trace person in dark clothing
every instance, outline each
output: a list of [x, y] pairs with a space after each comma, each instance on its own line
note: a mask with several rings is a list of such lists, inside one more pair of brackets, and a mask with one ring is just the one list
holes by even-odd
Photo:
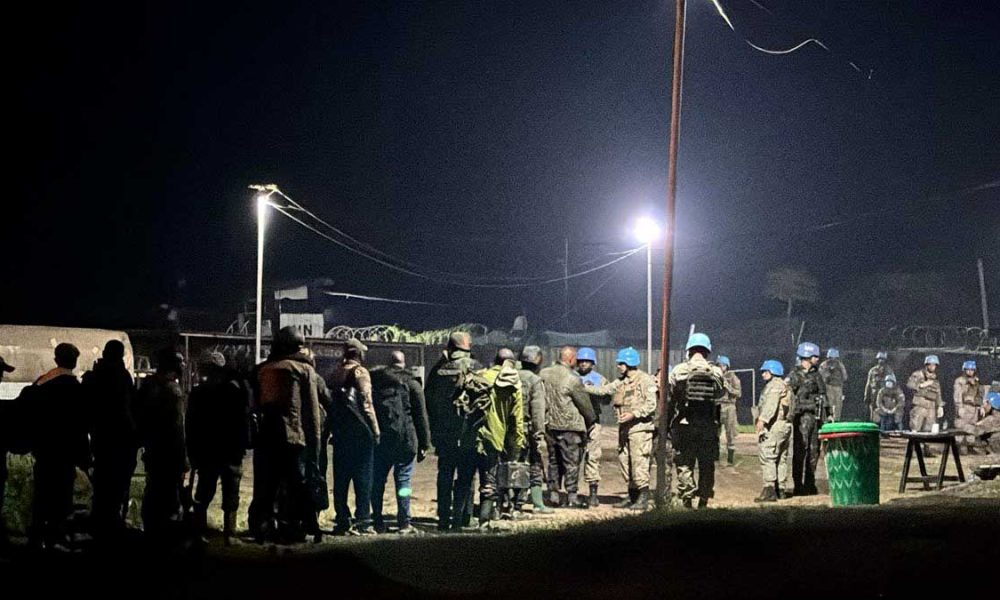
[[132, 412], [135, 391], [133, 379], [124, 362], [125, 346], [121, 341], [112, 340], [106, 343], [101, 358], [94, 365], [93, 369], [83, 375], [82, 382], [91, 419], [90, 432], [94, 456], [92, 521], [95, 536], [116, 535], [124, 532], [132, 477], [135, 471], [138, 446], [135, 423]]
[[187, 411], [186, 428], [189, 459], [192, 467], [197, 473], [197, 486], [194, 498], [195, 525], [202, 534], [207, 528], [207, 510], [216, 493], [217, 484], [221, 480], [224, 521], [223, 532], [226, 545], [230, 545], [235, 538], [237, 513], [240, 500], [240, 482], [242, 478], [242, 464], [247, 444], [247, 413], [250, 403], [250, 394], [246, 383], [225, 368], [225, 358], [220, 352], [205, 352], [198, 360], [199, 382], [191, 391]]
[[454, 402], [463, 392], [463, 380], [468, 373], [482, 369], [480, 363], [473, 358], [471, 352], [471, 338], [467, 332], [453, 332], [450, 337], [446, 351], [428, 374], [425, 392], [432, 443], [438, 456], [437, 499], [438, 530], [448, 531], [453, 521], [452, 509], [461, 515], [460, 523], [464, 526], [471, 524], [472, 498], [471, 488], [464, 496], [470, 500], [467, 506], [453, 506], [454, 499], [459, 495], [456, 489], [456, 479], [461, 456], [459, 442], [464, 419], [456, 413]]
[[135, 413], [146, 476], [142, 508], [142, 517], [145, 533], [156, 538], [172, 537], [180, 533], [181, 511], [181, 496], [185, 474], [189, 469], [185, 448], [185, 429], [184, 424], [186, 399], [179, 382], [184, 366], [184, 358], [171, 347], [158, 351], [156, 372], [143, 380], [137, 395]]
[[423, 461], [430, 446], [430, 433], [424, 396], [422, 388], [405, 366], [405, 355], [400, 351], [393, 351], [392, 363], [385, 368], [372, 371], [373, 402], [381, 433], [380, 444], [376, 447], [372, 499], [373, 521], [376, 531], [382, 533], [385, 529], [383, 514], [383, 499], [388, 473], [392, 471], [395, 485], [397, 505], [397, 524], [400, 534], [408, 534], [416, 531], [411, 524], [410, 502], [412, 490], [411, 481], [415, 463]]
[[[271, 355], [256, 369], [257, 393], [257, 408], [260, 419], [260, 429], [254, 450], [255, 486], [249, 517], [252, 532], [259, 543], [275, 536], [281, 542], [302, 542], [309, 533], [317, 543], [322, 540], [313, 499], [308, 490], [303, 456], [306, 452], [318, 454], [321, 433], [320, 378], [313, 367], [312, 360], [303, 350], [305, 339], [293, 327], [284, 327], [276, 334]], [[274, 506], [281, 487], [285, 489], [285, 498], [278, 516], [278, 525], [274, 525]]]
[[[8, 541], [5, 523], [2, 516], [8, 475], [7, 466], [7, 455], [11, 445], [9, 427], [10, 429], [13, 421], [13, 412], [14, 402], [0, 401], [0, 547], [7, 545]], [[0, 356], [0, 382], [2, 382], [4, 374], [13, 372], [16, 368], [6, 363], [4, 359]]]
[[35, 458], [34, 475], [34, 497], [32, 523], [29, 538], [32, 545], [39, 548], [66, 550], [68, 541], [65, 523], [72, 512], [73, 492], [77, 467], [90, 468], [90, 454], [85, 415], [85, 400], [80, 383], [73, 373], [80, 353], [73, 344], [61, 343], [55, 347], [56, 367], [43, 375], [31, 387], [24, 389], [28, 394], [26, 405], [28, 420], [33, 430], [31, 446]]
[[827, 397], [826, 385], [813, 358], [818, 357], [819, 349], [815, 343], [803, 342], [797, 347], [797, 355], [801, 363], [789, 376], [788, 383], [794, 398], [792, 405], [792, 474], [794, 485], [794, 495], [816, 495], [818, 491], [815, 482], [815, 472], [820, 452], [818, 429], [826, 422], [832, 421], [833, 413]]
[[[336, 523], [334, 531], [335, 535], [369, 535], [375, 533], [371, 520], [371, 499], [374, 463], [374, 450], [380, 439], [380, 430], [373, 404], [371, 376], [367, 369], [362, 365], [367, 347], [358, 340], [350, 339], [345, 343], [343, 361], [332, 375], [328, 383], [332, 398], [330, 416], [333, 447], [334, 479], [333, 491]], [[355, 496], [355, 510], [353, 524], [348, 503], [348, 489], [353, 484]]]

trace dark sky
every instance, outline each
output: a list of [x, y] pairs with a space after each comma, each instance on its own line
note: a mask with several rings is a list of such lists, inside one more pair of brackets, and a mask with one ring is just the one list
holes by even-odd
[[[8, 174], [0, 236], [4, 259], [0, 321], [123, 327], [143, 324], [156, 304], [172, 301], [229, 316], [254, 293], [255, 233], [249, 182], [273, 182], [335, 225], [376, 247], [432, 269], [489, 277], [560, 275], [564, 238], [569, 240], [572, 271], [605, 261], [635, 244], [628, 230], [638, 214], [658, 215], [665, 196], [673, 3], [665, 1], [493, 2], [73, 2], [26, 9], [8, 21]], [[951, 271], [957, 284], [975, 289], [975, 257], [985, 257], [994, 310], [1000, 311], [1000, 188], [971, 190], [1000, 178], [1000, 46], [996, 42], [1000, 9], [987, 3], [775, 1], [725, 3], [738, 33], [731, 31], [706, 0], [689, 4], [680, 170], [675, 313], [679, 321], [719, 325], [781, 313], [781, 307], [760, 295], [768, 269], [799, 266], [819, 276], [823, 298], [832, 301], [867, 275], [883, 272]], [[330, 276], [340, 291], [452, 303], [451, 308], [401, 312], [415, 328], [472, 320], [505, 327], [523, 309], [533, 324], [559, 328], [563, 305], [562, 284], [515, 291], [466, 290], [399, 275], [339, 250], [285, 219], [269, 232], [268, 282]], [[637, 255], [613, 268], [572, 282], [570, 328], [642, 327], [644, 261]], [[749, 48], [742, 36], [765, 48], [788, 48], [811, 36], [824, 41], [789, 55], [770, 56]], [[369, 319], [351, 311], [352, 325], [393, 319], [382, 305]], [[978, 305], [936, 318], [975, 323]]]

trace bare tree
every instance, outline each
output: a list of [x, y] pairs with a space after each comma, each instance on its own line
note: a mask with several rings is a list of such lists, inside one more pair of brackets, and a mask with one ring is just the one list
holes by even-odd
[[786, 318], [790, 321], [794, 303], [814, 303], [819, 300], [818, 281], [806, 271], [787, 268], [782, 268], [768, 273], [765, 294], [768, 298], [775, 299], [786, 303]]

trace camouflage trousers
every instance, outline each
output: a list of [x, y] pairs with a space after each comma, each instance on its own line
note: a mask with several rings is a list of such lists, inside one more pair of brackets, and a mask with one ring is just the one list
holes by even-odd
[[584, 475], [585, 481], [589, 484], [595, 484], [599, 483], [601, 479], [600, 470], [600, 463], [602, 452], [601, 443], [602, 425], [596, 422], [589, 433], [586, 448], [586, 452], [584, 470]]
[[[683, 500], [690, 500], [696, 497], [706, 500], [714, 496], [715, 464], [718, 457], [719, 440], [715, 426], [677, 425], [672, 431], [675, 464], [677, 469], [677, 495]], [[695, 474], [696, 468], [698, 472], [697, 478]]]
[[737, 410], [736, 403], [720, 403], [720, 413], [721, 417], [720, 428], [725, 433], [727, 450], [735, 450], [738, 431], [738, 425]]
[[[976, 434], [976, 424], [979, 419], [979, 408], [974, 405], [963, 404], [958, 407], [957, 412], [956, 427], [971, 434]], [[963, 436], [962, 444], [968, 446], [973, 446], [978, 445], [974, 436]]]
[[634, 427], [620, 426], [619, 433], [618, 456], [622, 475], [629, 489], [635, 490], [648, 489], [650, 482], [651, 458], [653, 435], [652, 430], [644, 430], [636, 431]]
[[[827, 396], [832, 409], [832, 414], [835, 421], [841, 421], [842, 410], [843, 406], [843, 387], [841, 386], [827, 385]], [[877, 421], [877, 416], [873, 419]]]
[[762, 469], [763, 487], [776, 486], [787, 490], [789, 473], [788, 464], [789, 447], [791, 434], [791, 425], [786, 421], [776, 421], [770, 430], [762, 431], [759, 440], [759, 458]]
[[915, 432], [930, 432], [937, 419], [936, 412], [934, 408], [914, 404], [911, 409], [910, 414], [910, 429]]

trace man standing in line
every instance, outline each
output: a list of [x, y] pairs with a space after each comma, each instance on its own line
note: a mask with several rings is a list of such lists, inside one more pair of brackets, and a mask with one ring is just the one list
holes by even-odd
[[792, 398], [791, 391], [783, 379], [784, 371], [783, 365], [777, 360], [766, 360], [761, 367], [761, 377], [766, 382], [759, 401], [759, 413], [756, 423], [756, 432], [758, 436], [760, 461], [762, 468], [763, 486], [761, 494], [754, 502], [774, 502], [781, 498], [787, 497], [784, 487], [787, 483], [788, 471], [787, 464], [791, 426], [787, 420]]
[[819, 367], [820, 375], [826, 385], [828, 400], [832, 408], [832, 419], [840, 422], [844, 398], [843, 389], [848, 377], [846, 369], [840, 358], [839, 350], [835, 348], [829, 348], [827, 352], [827, 359], [822, 362]]
[[724, 431], [726, 436], [727, 460], [728, 465], [734, 465], [736, 442], [738, 431], [737, 407], [742, 395], [741, 383], [738, 376], [730, 370], [730, 360], [728, 356], [718, 355], [717, 363], [723, 374], [725, 390], [725, 394], [720, 403], [720, 415], [721, 427]]
[[[570, 346], [561, 347], [559, 362], [541, 370], [540, 375], [546, 387], [548, 431], [551, 442], [549, 446], [549, 481], [550, 503], [556, 506], [585, 507], [578, 499], [579, 464], [582, 457], [585, 437], [596, 421], [592, 403], [578, 373], [574, 370], [576, 359], [576, 349]], [[559, 492], [561, 482], [565, 487], [567, 499], [563, 505]]]
[[[597, 396], [591, 395], [592, 404], [596, 419], [593, 425], [588, 431], [585, 456], [584, 478], [589, 487], [588, 507], [595, 508], [599, 505], [599, 485], [601, 480], [600, 465], [602, 451], [601, 444], [602, 426], [600, 421], [602, 400]], [[606, 378], [594, 369], [597, 360], [595, 351], [587, 346], [577, 350], [577, 370], [588, 392], [595, 388], [599, 388], [608, 383]]]

